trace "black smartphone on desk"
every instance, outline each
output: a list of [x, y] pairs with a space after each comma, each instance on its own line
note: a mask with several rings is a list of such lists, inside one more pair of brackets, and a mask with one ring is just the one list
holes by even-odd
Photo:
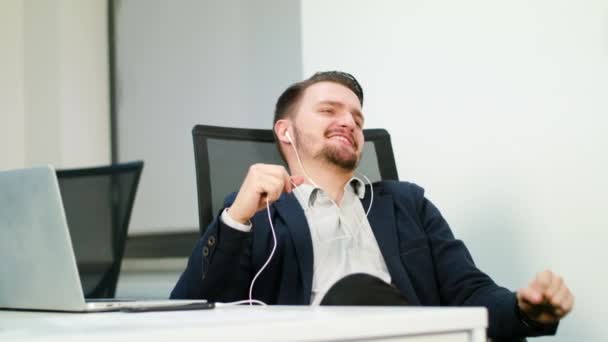
[[182, 305], [162, 305], [156, 306], [134, 307], [127, 307], [120, 310], [122, 312], [137, 313], [146, 312], [169, 311], [195, 310], [214, 309], [215, 305], [213, 302], [205, 302], [201, 303], [190, 303]]

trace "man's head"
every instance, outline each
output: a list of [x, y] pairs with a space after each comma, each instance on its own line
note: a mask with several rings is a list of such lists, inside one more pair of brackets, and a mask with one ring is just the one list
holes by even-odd
[[354, 170], [360, 159], [363, 142], [362, 128], [364, 119], [361, 110], [363, 102], [363, 91], [356, 79], [350, 74], [334, 71], [316, 73], [310, 78], [292, 85], [285, 90], [278, 99], [275, 110], [274, 123], [274, 132], [277, 145], [283, 159], [287, 161], [285, 148], [291, 149], [295, 143], [303, 158], [314, 159], [334, 165], [348, 171]]

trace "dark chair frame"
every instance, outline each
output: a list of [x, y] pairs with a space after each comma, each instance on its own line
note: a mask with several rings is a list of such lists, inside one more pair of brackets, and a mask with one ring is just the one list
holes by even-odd
[[[124, 172], [135, 172], [134, 185], [128, 195], [131, 199], [125, 213], [123, 222], [117, 222], [119, 219], [118, 215], [113, 215], [113, 229], [112, 233], [113, 237], [114, 257], [114, 262], [110, 270], [90, 293], [84, 295], [88, 298], [99, 298], [99, 293], [107, 293], [110, 298], [115, 296], [118, 279], [124, 254], [131, 214], [137, 190], [144, 164], [143, 160], [114, 164], [106, 166], [56, 170], [56, 174], [59, 179], [87, 177], [90, 176], [109, 176], [118, 175]], [[111, 199], [112, 212], [115, 213], [118, 211], [116, 199]], [[112, 186], [117, 187], [116, 179], [112, 179]]]
[[[199, 222], [199, 227], [201, 235], [204, 233], [208, 225], [212, 222], [214, 214], [212, 210], [211, 182], [207, 139], [219, 139], [249, 141], [272, 143], [275, 142], [273, 131], [269, 129], [254, 129], [236, 128], [202, 125], [196, 125], [192, 131], [194, 147], [198, 200]], [[374, 143], [380, 174], [382, 180], [399, 180], [389, 133], [384, 129], [363, 129], [364, 141]]]

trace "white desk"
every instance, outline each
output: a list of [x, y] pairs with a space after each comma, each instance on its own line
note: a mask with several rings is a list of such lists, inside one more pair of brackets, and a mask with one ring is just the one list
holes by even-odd
[[232, 306], [228, 307], [218, 307], [212, 310], [139, 313], [123, 313], [119, 312], [87, 314], [9, 311], [0, 310], [0, 341], [102, 341], [106, 342], [123, 341], [167, 341], [180, 342], [189, 341], [208, 342], [237, 341], [241, 342], [264, 341], [341, 341], [345, 340], [368, 341], [451, 341], [486, 342], [487, 311], [482, 308], [437, 308], [371, 307], [338, 307], [276, 306], [266, 307]]

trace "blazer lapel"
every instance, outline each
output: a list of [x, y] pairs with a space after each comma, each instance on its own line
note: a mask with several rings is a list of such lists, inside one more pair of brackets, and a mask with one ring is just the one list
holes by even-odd
[[275, 202], [275, 206], [279, 214], [283, 218], [292, 238], [301, 273], [301, 278], [303, 282], [303, 291], [299, 299], [302, 304], [309, 304], [312, 289], [313, 267], [313, 252], [312, 241], [308, 224], [302, 208], [293, 194], [283, 195], [279, 201]]
[[[394, 214], [394, 201], [392, 195], [384, 192], [380, 189], [374, 187], [374, 195], [372, 205], [368, 217], [369, 222], [387, 266], [393, 282], [406, 298], [411, 305], [419, 305], [420, 303], [413, 287], [407, 271], [401, 262], [399, 249], [396, 222]], [[362, 201], [363, 207], [366, 211], [370, 202], [370, 190], [367, 186], [364, 199]], [[380, 184], [376, 183], [379, 188]]]

